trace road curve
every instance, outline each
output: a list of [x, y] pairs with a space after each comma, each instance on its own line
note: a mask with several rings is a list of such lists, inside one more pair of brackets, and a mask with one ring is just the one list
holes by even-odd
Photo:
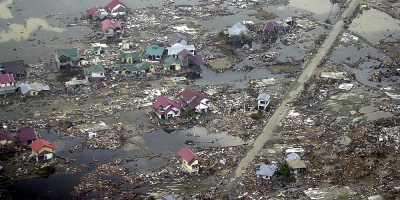
[[310, 77], [315, 68], [316, 68], [324, 57], [329, 51], [332, 45], [339, 34], [343, 29], [344, 24], [343, 17], [349, 17], [353, 12], [356, 8], [360, 1], [361, 0], [351, 0], [347, 8], [342, 12], [341, 17], [338, 18], [336, 22], [332, 27], [327, 36], [324, 42], [321, 46], [316, 54], [305, 64], [301, 73], [289, 89], [284, 98], [281, 104], [277, 107], [275, 112], [269, 120], [263, 129], [261, 133], [254, 142], [249, 148], [248, 152], [241, 159], [231, 175], [229, 177], [229, 185], [236, 183], [238, 178], [240, 178], [244, 170], [247, 166], [259, 153], [264, 145], [269, 139], [274, 129], [283, 118], [288, 108], [287, 104], [295, 98], [297, 93], [303, 89], [303, 85]]

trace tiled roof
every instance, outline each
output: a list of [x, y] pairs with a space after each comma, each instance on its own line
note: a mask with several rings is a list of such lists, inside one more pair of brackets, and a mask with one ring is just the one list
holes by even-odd
[[[177, 110], [173, 110], [174, 107], [180, 110], [182, 109], [181, 105], [178, 103], [174, 103], [173, 101], [166, 97], [162, 95], [158, 97], [156, 101], [151, 107], [160, 114], [167, 113], [171, 110], [172, 110], [176, 113], [178, 112]], [[162, 112], [159, 112], [158, 108], [161, 106], [164, 108], [165, 108], [170, 105], [170, 107], [166, 110]]]
[[61, 57], [64, 56], [68, 58], [71, 58], [76, 56], [78, 55], [78, 51], [77, 48], [73, 48], [69, 49], [60, 49], [55, 51], [56, 54], [59, 59]]
[[12, 74], [0, 74], [0, 84], [7, 83], [13, 83], [15, 82]]
[[57, 148], [55, 144], [54, 143], [50, 143], [47, 141], [42, 139], [39, 139], [35, 140], [31, 145], [30, 143], [30, 147], [31, 147], [33, 151], [37, 152], [38, 151], [42, 148], [44, 147], [48, 147], [54, 149], [56, 149]]
[[115, 0], [111, 1], [107, 6], [107, 10], [108, 8], [109, 12], [111, 12], [113, 8], [119, 4], [124, 5], [122, 6], [127, 7], [124, 3], [118, 0]]
[[164, 51], [164, 47], [161, 47], [157, 45], [153, 45], [148, 47], [147, 48], [146, 54], [149, 55], [155, 55], [159, 56], [163, 55]]
[[27, 129], [22, 129], [18, 131], [18, 137], [20, 141], [24, 141], [35, 140], [37, 139], [37, 136], [35, 131], [34, 128], [29, 128]]
[[184, 49], [178, 54], [184, 58], [188, 56], [194, 57], [194, 56], [189, 50], [185, 49]]
[[4, 69], [6, 73], [8, 73], [12, 74], [17, 72], [21, 72], [25, 71], [25, 67], [24, 62], [23, 60], [18, 60], [14, 61], [6, 62], [1, 63], [1, 64]]
[[190, 162], [195, 158], [198, 158], [198, 156], [191, 150], [186, 147], [181, 147], [183, 148], [179, 150], [178, 153], [185, 161]]
[[0, 141], [3, 140], [12, 141], [13, 139], [13, 137], [11, 133], [1, 132], [0, 130]]
[[122, 29], [122, 28], [118, 22], [114, 22], [109, 19], [104, 19], [106, 20], [102, 21], [102, 29], [103, 31], [107, 29], [107, 28], [111, 28], [115, 30], [115, 29], [119, 28]]

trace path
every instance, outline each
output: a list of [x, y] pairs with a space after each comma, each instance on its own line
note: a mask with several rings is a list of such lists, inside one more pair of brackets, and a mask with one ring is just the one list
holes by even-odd
[[263, 146], [269, 139], [274, 129], [283, 118], [286, 114], [286, 110], [289, 109], [288, 103], [290, 103], [303, 88], [303, 83], [307, 82], [314, 70], [329, 51], [335, 40], [343, 28], [344, 24], [343, 20], [343, 16], [350, 16], [361, 0], [351, 0], [348, 6], [343, 12], [336, 22], [332, 27], [326, 39], [319, 49], [316, 55], [313, 56], [311, 60], [306, 63], [300, 75], [292, 85], [285, 96], [281, 104], [277, 109], [263, 129], [261, 133], [257, 138], [246, 154], [244, 155], [231, 175], [229, 181], [229, 185], [232, 184], [237, 183], [237, 179], [240, 178], [245, 169], [250, 162], [258, 155], [261, 150]]

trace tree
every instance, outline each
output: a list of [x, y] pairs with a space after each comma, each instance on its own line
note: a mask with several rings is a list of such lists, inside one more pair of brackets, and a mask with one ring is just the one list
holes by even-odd
[[191, 118], [195, 116], [196, 115], [195, 111], [189, 108], [188, 108], [183, 112], [182, 117], [187, 118]]
[[225, 33], [222, 31], [218, 33], [218, 37], [222, 38], [225, 37]]
[[290, 175], [290, 171], [294, 169], [286, 162], [285, 163], [279, 166], [277, 171], [281, 174], [285, 176], [286, 177], [288, 177]]

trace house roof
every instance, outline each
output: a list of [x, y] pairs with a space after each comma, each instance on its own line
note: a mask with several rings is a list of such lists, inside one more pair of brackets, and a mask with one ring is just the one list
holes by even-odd
[[56, 149], [57, 148], [55, 144], [54, 143], [50, 143], [47, 141], [42, 139], [39, 139], [35, 140], [31, 145], [30, 143], [30, 147], [31, 147], [33, 151], [37, 152], [38, 151], [44, 147], [48, 147], [54, 149]]
[[187, 44], [187, 41], [185, 40], [184, 39], [182, 36], [176, 33], [172, 33], [174, 34], [169, 34], [168, 37], [169, 40], [172, 45], [176, 43], [179, 43], [185, 45]]
[[204, 65], [203, 59], [202, 59], [201, 55], [196, 55], [194, 59], [191, 60], [191, 62], [195, 64], [200, 66], [203, 65]]
[[77, 48], [73, 48], [69, 49], [60, 49], [55, 51], [56, 54], [58, 58], [62, 58], [60, 57], [64, 56], [68, 58], [71, 58], [76, 56], [78, 55], [78, 51]]
[[275, 23], [270, 22], [265, 25], [263, 30], [266, 31], [276, 31], [278, 29], [277, 25], [273, 24]]
[[164, 61], [164, 67], [168, 67], [174, 63], [178, 64], [179, 65], [183, 65], [181, 61], [180, 60], [173, 57], [167, 57]]
[[33, 90], [40, 92], [41, 91], [50, 91], [50, 87], [48, 85], [44, 85], [41, 83], [37, 83], [29, 84], [23, 83], [17, 86], [20, 88], [22, 94], [25, 94], [30, 91]]
[[25, 65], [23, 60], [18, 60], [14, 61], [6, 62], [1, 63], [1, 64], [7, 74], [8, 73], [12, 74], [14, 73], [21, 72], [25, 71]]
[[3, 140], [12, 141], [13, 139], [13, 137], [11, 133], [1, 132], [0, 130], [0, 141]]
[[37, 135], [34, 128], [28, 128], [26, 129], [22, 129], [18, 131], [18, 137], [20, 141], [24, 141], [35, 140], [37, 139]]
[[94, 65], [88, 68], [85, 68], [84, 71], [84, 75], [87, 76], [91, 73], [96, 73], [105, 72], [105, 70], [101, 64], [96, 64], [98, 65]]
[[88, 15], [91, 15], [97, 11], [98, 11], [99, 8], [102, 8], [97, 6], [96, 7], [88, 8], [86, 11]]
[[137, 66], [138, 70], [147, 70], [154, 64], [152, 64], [148, 62], [143, 62], [145, 63], [138, 63]]
[[195, 49], [194, 45], [187, 45], [179, 43], [177, 43], [175, 44], [170, 47], [168, 47], [168, 55], [175, 55], [179, 54], [182, 50], [186, 49], [190, 51], [196, 50]]
[[184, 91], [179, 94], [186, 100], [192, 99], [193, 97], [198, 96], [196, 97], [208, 98], [207, 95], [201, 93], [191, 89], [185, 89]]
[[[163, 108], [167, 108], [165, 107], [170, 106], [167, 110], [163, 111], [163, 113], [167, 113], [174, 108], [174, 107], [179, 109], [180, 110], [182, 109], [181, 105], [178, 103], [174, 103], [173, 101], [166, 97], [162, 95], [160, 95], [157, 99], [155, 103], [151, 106], [155, 111], [158, 111], [158, 109], [161, 105]], [[179, 111], [174, 110], [175, 113]], [[162, 114], [161, 112], [158, 113]]]
[[267, 93], [263, 93], [259, 95], [256, 100], [260, 100], [269, 101], [270, 99], [270, 95], [267, 94]]
[[7, 83], [13, 83], [15, 82], [12, 74], [0, 74], [0, 84]]
[[114, 30], [118, 28], [122, 29], [122, 28], [118, 22], [114, 22], [109, 19], [106, 19], [102, 21], [102, 29], [103, 31], [109, 28], [115, 29]]
[[178, 152], [178, 153], [185, 161], [190, 162], [195, 158], [198, 158], [198, 156], [191, 150], [186, 147], [182, 147]]
[[180, 53], [179, 51], [179, 55], [183, 57], [184, 58], [186, 58], [188, 56], [194, 57], [194, 56], [189, 50], [185, 49], [183, 49]]
[[164, 49], [164, 47], [161, 47], [157, 45], [153, 45], [148, 47], [147, 48], [146, 54], [149, 55], [156, 55], [160, 56], [163, 55]]
[[238, 22], [235, 25], [228, 29], [229, 36], [230, 35], [240, 35], [241, 33], [249, 31], [245, 26]]
[[124, 69], [131, 72], [135, 71], [139, 71], [138, 70], [137, 66], [135, 66], [129, 63], [125, 63], [127, 64], [122, 65], [118, 67], [117, 66], [118, 70], [122, 70]]
[[287, 155], [287, 159], [286, 160], [289, 165], [294, 169], [297, 169], [306, 168], [306, 165], [304, 160], [300, 160], [302, 159], [295, 153], [289, 153], [291, 154]]
[[139, 60], [138, 53], [134, 52], [135, 53], [123, 53], [118, 56], [121, 58], [129, 58], [130, 57], [134, 60]]
[[260, 164], [259, 170], [256, 171], [257, 176], [258, 175], [265, 176], [272, 177], [278, 167], [275, 165], [270, 165], [262, 164], [261, 166]]
[[119, 4], [120, 4], [126, 8], [127, 7], [124, 3], [119, 0], [115, 0], [111, 1], [107, 6], [107, 10], [108, 8], [109, 12], [111, 12], [113, 8]]

